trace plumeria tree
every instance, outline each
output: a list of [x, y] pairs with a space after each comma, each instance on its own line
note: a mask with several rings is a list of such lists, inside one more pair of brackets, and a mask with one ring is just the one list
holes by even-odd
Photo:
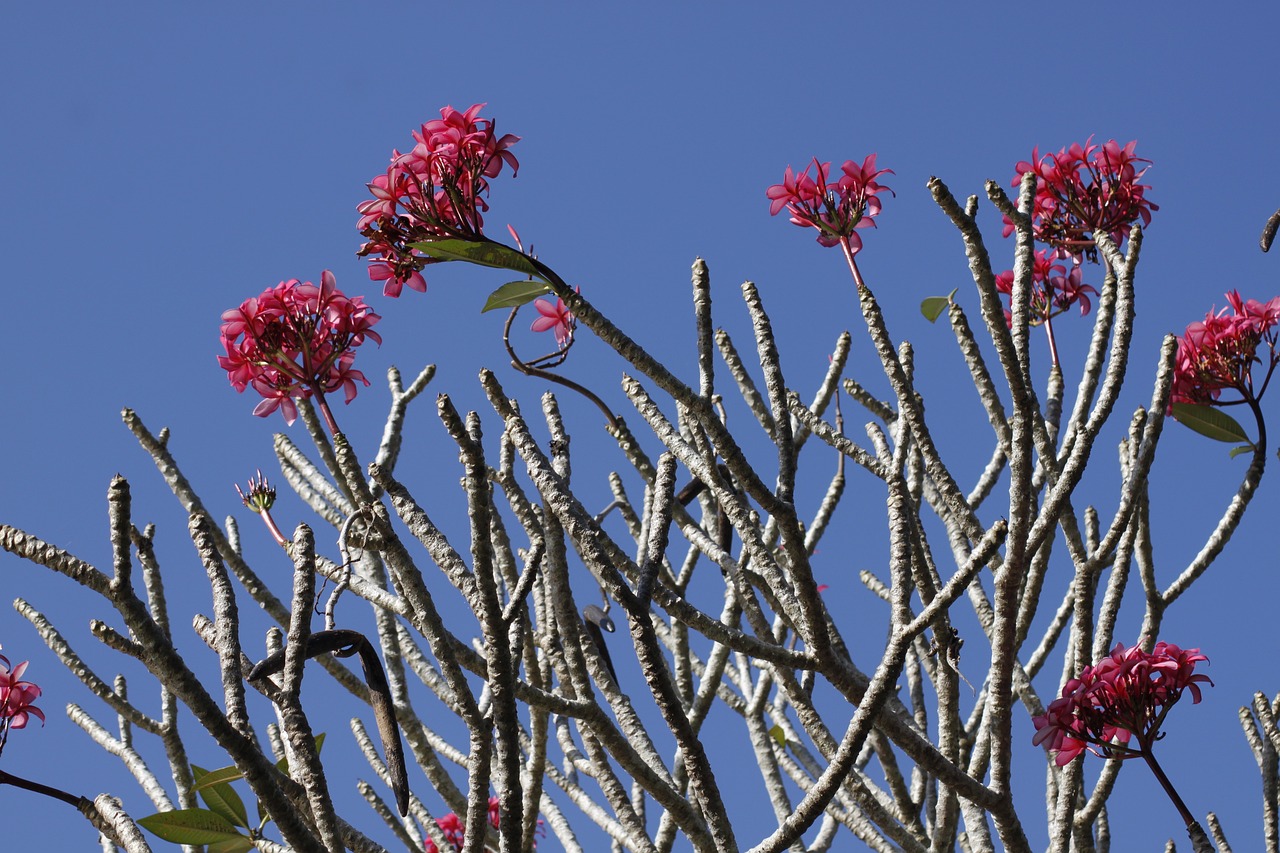
[[[956, 230], [973, 278], [967, 295], [921, 296], [925, 317], [947, 320], [989, 428], [990, 462], [967, 489], [936, 441], [909, 343], [896, 340], [859, 260], [893, 192], [875, 154], [839, 166], [815, 158], [765, 191], [770, 211], [816, 232], [819, 247], [839, 249], [889, 393], [878, 396], [846, 333], [834, 342], [825, 374], [787, 378], [765, 304], [753, 284], [741, 288], [759, 363], [751, 365], [713, 317], [709, 266], [696, 260], [691, 279], [697, 373], [686, 379], [643, 346], [652, 328], [623, 329], [510, 232], [511, 246], [485, 228], [492, 181], [518, 168], [514, 145], [476, 105], [425, 123], [370, 183], [357, 220], [370, 277], [390, 299], [427, 291], [426, 267], [473, 263], [503, 278], [481, 307], [508, 312], [497, 356], [598, 406], [618, 451], [612, 460], [575, 456], [556, 394], [533, 401], [486, 370], [479, 379], [492, 411], [462, 413], [442, 394], [435, 411], [458, 451], [468, 528], [460, 539], [433, 521], [438, 495], [414, 494], [398, 476], [407, 411], [434, 377], [430, 366], [407, 385], [392, 367], [386, 428], [378, 446], [355, 447], [328, 395], [356, 404], [380, 315], [323, 271], [318, 283], [285, 280], [222, 314], [220, 365], [236, 390], [260, 395], [254, 415], [302, 422], [311, 451], [283, 431], [274, 439], [280, 477], [316, 515], [287, 534], [273, 515], [278, 491], [260, 471], [235, 487], [281, 550], [250, 554], [234, 518], [217, 523], [160, 434], [128, 410], [123, 418], [190, 517], [189, 533], [213, 595], [213, 612], [192, 623], [219, 666], [215, 684], [178, 647], [151, 528], [134, 525], [129, 482], [118, 476], [108, 490], [113, 565], [97, 568], [23, 530], [0, 525], [0, 546], [99, 594], [123, 627], [94, 622], [97, 639], [146, 668], [147, 686], [101, 679], [35, 607], [18, 605], [56, 654], [119, 719], [116, 735], [77, 707], [72, 717], [136, 776], [152, 806], [126, 808], [110, 793], [87, 799], [61, 789], [92, 782], [0, 775], [0, 783], [67, 800], [94, 824], [106, 849], [149, 850], [159, 840], [212, 851], [585, 850], [671, 851], [849, 850], [849, 837], [876, 851], [1034, 850], [1081, 851], [1110, 849], [1108, 802], [1121, 769], [1139, 757], [1168, 793], [1195, 851], [1230, 850], [1209, 803], [1185, 803], [1155, 756], [1167, 716], [1183, 696], [1201, 701], [1208, 654], [1162, 636], [1164, 616], [1206, 573], [1242, 520], [1266, 465], [1263, 396], [1276, 365], [1280, 296], [1264, 302], [1238, 295], [1153, 353], [1131, 353], [1142, 232], [1155, 211], [1135, 144], [1084, 142], [1016, 164], [1015, 198], [994, 181], [984, 187], [1012, 239], [1012, 268], [1001, 272], [977, 223], [978, 196], [961, 203], [937, 177], [926, 188]], [[1207, 437], [1232, 442], [1253, 460], [1203, 548], [1175, 578], [1156, 571], [1148, 479], [1169, 415]], [[811, 559], [850, 499], [883, 513], [888, 558], [879, 571], [863, 571], [861, 613], [830, 608]], [[378, 784], [328, 773], [302, 681], [334, 680], [355, 716], [351, 727]], [[1241, 720], [1262, 772], [1267, 849], [1280, 851], [1280, 700], [1257, 695]], [[735, 716], [774, 824], [757, 838], [733, 818], [746, 781], [729, 775], [706, 732], [712, 713]], [[616, 353], [632, 424], [572, 374], [574, 342], [589, 333]], [[1084, 504], [1080, 495], [1105, 424], [1128, 416], [1112, 513]], [[0, 751], [11, 730], [29, 730], [40, 688], [0, 657]], [[385, 829], [369, 835], [334, 805], [333, 787], [355, 784]], [[548, 353], [519, 355], [519, 311], [532, 302]], [[241, 608], [254, 605], [277, 623], [264, 644], [241, 631]], [[888, 624], [882, 648], [850, 643], [848, 629], [866, 619]], [[194, 737], [216, 742], [226, 766], [206, 770], [187, 758]], [[1116, 410], [1124, 380], [1150, 385], [1149, 403], [1129, 413]], [[168, 768], [154, 771], [133, 746], [134, 732], [158, 739]], [[1063, 364], [1054, 334], [1088, 339], [1083, 364]], [[1042, 756], [1044, 775], [1014, 774], [1016, 755]], [[608, 484], [607, 506], [588, 504], [583, 478]], [[293, 567], [289, 595], [266, 580], [282, 562]], [[1224, 410], [1242, 404], [1253, 415], [1254, 437]], [[160, 716], [142, 711], [141, 690], [158, 692]], [[1047, 365], [1031, 342], [1037, 325], [1048, 335]], [[869, 421], [857, 435], [845, 432], [848, 409]], [[316, 546], [322, 527], [336, 531], [336, 552]], [[1141, 622], [1121, 619], [1122, 603], [1137, 600]], [[735, 394], [750, 419], [729, 419]]]

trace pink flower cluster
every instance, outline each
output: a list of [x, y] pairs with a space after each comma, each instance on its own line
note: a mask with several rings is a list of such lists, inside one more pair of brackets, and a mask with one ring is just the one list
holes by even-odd
[[[1244, 301], [1235, 290], [1225, 294], [1229, 306], [1216, 313], [1209, 311], [1204, 320], [1190, 324], [1179, 341], [1171, 402], [1211, 405], [1217, 402], [1223, 389], [1236, 390], [1244, 400], [1256, 400], [1261, 397], [1280, 358], [1277, 349], [1277, 326], [1280, 322], [1280, 295], [1263, 304], [1253, 300]], [[1270, 352], [1265, 360], [1267, 372], [1260, 388], [1255, 390], [1252, 372], [1254, 364], [1265, 363], [1256, 353], [1263, 342]]]
[[[1067, 273], [1064, 265], [1055, 261], [1071, 257], [1064, 249], [1051, 250], [1036, 250], [1033, 262], [1033, 287], [1030, 304], [1030, 325], [1038, 325], [1068, 310], [1072, 305], [1079, 303], [1081, 316], [1086, 315], [1092, 309], [1088, 294], [1098, 295], [1094, 286], [1082, 283], [1082, 269], [1079, 263], [1073, 263], [1071, 272]], [[1007, 270], [996, 277], [996, 286], [999, 292], [1011, 298], [1014, 276], [1013, 270]], [[1005, 309], [1006, 322], [1011, 323], [1011, 311]]]
[[394, 150], [388, 170], [367, 185], [374, 198], [360, 203], [358, 229], [367, 239], [357, 254], [376, 258], [369, 268], [370, 279], [384, 282], [384, 295], [398, 297], [403, 287], [425, 292], [421, 269], [432, 260], [411, 248], [409, 244], [450, 238], [473, 240], [481, 237], [490, 179], [497, 177], [506, 163], [515, 175], [519, 163], [509, 150], [520, 138], [510, 134], [498, 137], [492, 120], [478, 117], [485, 104], [475, 104], [464, 113], [447, 106], [441, 110], [441, 119], [428, 122], [412, 133], [417, 144], [405, 154]]
[[851, 160], [841, 166], [842, 175], [835, 182], [829, 182], [830, 162], [820, 163], [815, 159], [803, 172], [796, 174], [789, 165], [784, 174], [783, 183], [767, 188], [767, 196], [770, 200], [770, 215], [776, 215], [785, 208], [790, 214], [792, 223], [801, 227], [812, 227], [818, 230], [817, 240], [822, 246], [833, 247], [847, 240], [852, 253], [858, 252], [863, 245], [856, 229], [875, 226], [874, 218], [881, 211], [880, 191], [893, 191], [875, 180], [882, 174], [894, 174], [892, 170], [876, 168], [876, 153], [867, 156], [860, 165]]
[[[1036, 239], [1055, 247], [1064, 248], [1073, 255], [1096, 253], [1091, 234], [1099, 231], [1107, 233], [1118, 243], [1126, 238], [1133, 224], [1140, 219], [1145, 227], [1158, 206], [1147, 199], [1145, 194], [1150, 187], [1139, 182], [1151, 162], [1135, 156], [1136, 139], [1121, 147], [1114, 139], [1102, 144], [1093, 144], [1091, 136], [1082, 147], [1078, 142], [1053, 154], [1040, 155], [1037, 146], [1030, 161], [1017, 162], [1013, 186], [1018, 187], [1025, 172], [1035, 172], [1037, 181], [1033, 218]], [[1003, 235], [1008, 236], [1015, 228], [1006, 216]]]
[[[1207, 675], [1194, 675], [1196, 663], [1208, 660], [1198, 648], [1185, 650], [1171, 643], [1158, 642], [1149, 654], [1136, 646], [1128, 649], [1118, 642], [1109, 655], [1067, 682], [1059, 699], [1054, 700], [1043, 715], [1032, 718], [1036, 731], [1033, 743], [1057, 753], [1055, 761], [1058, 766], [1066, 765], [1085, 749], [1106, 758], [1128, 758], [1140, 755], [1153, 744], [1168, 712], [1186, 690], [1190, 692], [1195, 704], [1201, 701], [1200, 683], [1213, 684]], [[1135, 750], [1127, 745], [1135, 735], [1140, 746]]]
[[[455, 851], [461, 851], [465, 840], [464, 827], [460, 818], [454, 813], [448, 813], [436, 821], [448, 841], [452, 844]], [[488, 822], [496, 830], [499, 825], [499, 801], [497, 797], [491, 797], [488, 806]], [[425, 842], [425, 850], [429, 853], [440, 853], [438, 848], [429, 837]]]
[[322, 273], [322, 286], [290, 279], [222, 314], [221, 340], [227, 354], [218, 358], [220, 366], [227, 371], [232, 385], [240, 392], [251, 386], [265, 399], [253, 411], [262, 418], [279, 409], [290, 425], [298, 416], [294, 400], [343, 389], [347, 404], [357, 395], [356, 382], [370, 385], [362, 373], [352, 367], [356, 348], [368, 338], [381, 344], [381, 337], [371, 329], [381, 318], [359, 297], [349, 298], [337, 289], [334, 275], [328, 269]]
[[12, 667], [8, 658], [0, 653], [0, 750], [4, 746], [9, 730], [25, 728], [31, 716], [39, 718], [43, 723], [45, 719], [43, 712], [32, 703], [41, 695], [42, 689], [32, 682], [21, 680], [29, 662], [24, 661]]

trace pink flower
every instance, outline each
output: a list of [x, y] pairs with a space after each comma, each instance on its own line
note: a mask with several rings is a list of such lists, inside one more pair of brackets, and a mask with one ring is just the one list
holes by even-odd
[[877, 196], [880, 191], [887, 190], [892, 194], [892, 190], [876, 182], [875, 178], [883, 174], [894, 174], [891, 170], [875, 168], [877, 155], [873, 153], [865, 158], [862, 164], [858, 165], [851, 161], [846, 161], [841, 167], [843, 175], [837, 183], [854, 209], [862, 209], [866, 217], [874, 217], [880, 213], [881, 203]]
[[264, 398], [253, 410], [253, 416], [267, 418], [279, 408], [288, 425], [292, 425], [299, 415], [293, 397], [305, 398], [311, 395], [310, 388], [301, 388], [293, 379], [271, 369], [271, 375], [274, 381], [263, 378], [255, 379], [252, 385]]
[[514, 175], [518, 170], [518, 162], [508, 149], [521, 138], [509, 133], [500, 139], [495, 136], [493, 121], [479, 118], [479, 112], [486, 105], [482, 103], [471, 106], [464, 114], [449, 106], [441, 110], [442, 119], [430, 121], [423, 125], [421, 131], [413, 134], [415, 139], [430, 150], [460, 161], [475, 161], [482, 166], [481, 173], [488, 178], [497, 177], [504, 163], [510, 166]]
[[252, 386], [264, 399], [253, 412], [263, 418], [279, 409], [290, 425], [297, 417], [296, 399], [342, 390], [348, 403], [356, 396], [357, 383], [370, 384], [360, 371], [352, 367], [355, 351], [367, 338], [381, 345], [381, 338], [372, 328], [380, 319], [360, 297], [350, 298], [337, 289], [334, 275], [326, 269], [320, 286], [294, 279], [283, 282], [222, 315], [221, 341], [226, 354], [218, 358], [220, 366], [228, 372], [229, 380], [239, 393]]
[[367, 239], [357, 254], [375, 258], [370, 267], [370, 279], [385, 282], [384, 295], [398, 297], [403, 287], [425, 292], [421, 269], [436, 261], [412, 249], [410, 244], [446, 239], [478, 240], [483, 236], [483, 214], [488, 208], [489, 180], [497, 177], [505, 164], [516, 174], [519, 163], [510, 149], [520, 138], [510, 134], [498, 137], [492, 120], [478, 117], [484, 104], [475, 104], [463, 113], [449, 106], [442, 109], [440, 119], [428, 121], [412, 134], [416, 145], [405, 154], [393, 150], [390, 166], [367, 185], [372, 198], [359, 204], [358, 229]]
[[1234, 290], [1225, 294], [1228, 303], [1234, 312], [1241, 318], [1241, 322], [1247, 325], [1259, 334], [1266, 334], [1270, 328], [1280, 323], [1280, 297], [1275, 297], [1265, 304], [1252, 299], [1246, 302], [1242, 300], [1238, 292]]
[[369, 278], [374, 281], [384, 281], [384, 295], [396, 299], [400, 294], [403, 287], [420, 292], [426, 292], [426, 283], [422, 274], [411, 265], [399, 269], [391, 263], [386, 261], [377, 261], [370, 264], [368, 271]]
[[[1066, 765], [1085, 749], [1103, 757], [1123, 759], [1143, 755], [1161, 735], [1159, 730], [1168, 712], [1185, 691], [1190, 691], [1194, 704], [1201, 701], [1200, 683], [1212, 684], [1208, 676], [1194, 674], [1195, 664], [1208, 659], [1197, 649], [1183, 649], [1173, 644], [1158, 641], [1149, 654], [1137, 646], [1126, 649], [1120, 642], [1098, 663], [1086, 667], [1063, 687], [1061, 697], [1051, 702], [1045, 713], [1032, 719], [1037, 731], [1032, 742], [1056, 753], [1055, 764]], [[1138, 749], [1127, 746], [1133, 738], [1137, 739]]]
[[1049, 283], [1052, 294], [1052, 300], [1060, 311], [1064, 311], [1073, 304], [1079, 303], [1081, 316], [1087, 315], [1091, 309], [1091, 302], [1087, 294], [1091, 293], [1097, 295], [1097, 290], [1090, 285], [1082, 284], [1082, 268], [1080, 264], [1073, 264], [1072, 271], [1065, 277], [1060, 276], [1051, 278]]
[[819, 232], [817, 240], [821, 245], [831, 247], [847, 240], [854, 254], [861, 249], [861, 240], [854, 229], [876, 226], [874, 219], [881, 211], [880, 191], [893, 191], [875, 181], [881, 174], [893, 174], [892, 170], [876, 168], [876, 153], [867, 156], [861, 164], [847, 160], [841, 167], [842, 175], [837, 181], [829, 183], [830, 163], [821, 163], [815, 158], [803, 172], [796, 174], [789, 165], [784, 174], [783, 183], [769, 187], [765, 193], [770, 200], [770, 215], [776, 215], [785, 208], [791, 215], [790, 221], [797, 226], [816, 228]]
[[[1056, 261], [1072, 257], [1065, 249], [1051, 250], [1037, 250], [1033, 260], [1033, 283], [1030, 301], [1030, 326], [1039, 325], [1068, 310], [1072, 305], [1079, 303], [1081, 316], [1085, 315], [1092, 309], [1088, 294], [1098, 294], [1093, 286], [1082, 283], [1082, 268], [1078, 262], [1073, 263], [1070, 274], [1066, 272], [1066, 267]], [[1011, 298], [1014, 275], [1013, 270], [1007, 270], [996, 276], [996, 287], [999, 292]], [[1012, 322], [1011, 312], [1006, 308], [1006, 322]]]
[[[1083, 146], [1077, 143], [1054, 154], [1039, 155], [1038, 147], [1033, 149], [1032, 160], [1017, 163], [1013, 187], [1019, 186], [1025, 172], [1035, 172], [1037, 185], [1032, 214], [1036, 239], [1055, 247], [1067, 249], [1073, 255], [1097, 253], [1092, 234], [1105, 231], [1117, 244], [1127, 236], [1133, 224], [1140, 219], [1145, 227], [1158, 207], [1144, 196], [1151, 187], [1139, 183], [1151, 161], [1135, 156], [1136, 139], [1121, 147], [1115, 140], [1093, 145], [1091, 136]], [[1004, 236], [1013, 232], [1013, 223], [1005, 217]]]
[[[436, 820], [445, 837], [450, 843], [455, 851], [462, 850], [465, 839], [464, 828], [460, 819], [456, 814], [451, 812]], [[488, 822], [496, 830], [499, 826], [499, 801], [497, 797], [491, 797], [488, 806]], [[427, 838], [424, 846], [427, 853], [440, 853], [439, 849], [431, 839]], [[541, 832], [541, 821], [539, 821], [539, 829]]]
[[[793, 205], [804, 207], [812, 205], [821, 201], [823, 190], [808, 173], [808, 169], [797, 175], [788, 165], [784, 173], [783, 183], [769, 187], [766, 192], [767, 197], [771, 200], [770, 215], [775, 215], [785, 207]], [[830, 167], [830, 163], [817, 164], [816, 157], [814, 163], [817, 167], [820, 180], [825, 181], [825, 176]], [[803, 227], [806, 223], [794, 222]]]
[[[1216, 404], [1223, 390], [1235, 390], [1244, 401], [1260, 399], [1280, 358], [1277, 352], [1277, 328], [1280, 323], [1280, 295], [1263, 304], [1253, 300], [1244, 301], [1235, 290], [1225, 295], [1229, 306], [1216, 313], [1209, 311], [1204, 320], [1190, 324], [1179, 342], [1171, 401], [1204, 405]], [[1259, 345], [1267, 344], [1266, 377], [1255, 391], [1252, 367], [1265, 362], [1258, 354]]]
[[21, 729], [26, 727], [31, 716], [36, 716], [42, 723], [46, 720], [43, 712], [33, 704], [42, 692], [41, 688], [31, 682], [21, 680], [29, 662], [24, 661], [11, 668], [7, 657], [0, 655], [0, 750], [2, 750], [10, 729]]
[[569, 311], [562, 300], [558, 297], [554, 305], [548, 300], [540, 298], [534, 301], [534, 306], [541, 316], [534, 320], [530, 328], [535, 332], [540, 332], [552, 330], [558, 346], [563, 350], [572, 340], [574, 331], [576, 327], [576, 319], [573, 313]]

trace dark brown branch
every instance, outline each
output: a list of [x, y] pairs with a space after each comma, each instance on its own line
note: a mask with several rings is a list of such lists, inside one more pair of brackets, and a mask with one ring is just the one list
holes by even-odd
[[[403, 752], [394, 706], [384, 669], [371, 642], [357, 631], [346, 629], [334, 629], [312, 633], [307, 640], [304, 657], [309, 660], [331, 652], [340, 657], [359, 656], [370, 695], [370, 701], [386, 757], [388, 772], [401, 816], [407, 815], [409, 790]], [[286, 649], [281, 649], [255, 665], [248, 677], [251, 682], [280, 672], [284, 669]]]

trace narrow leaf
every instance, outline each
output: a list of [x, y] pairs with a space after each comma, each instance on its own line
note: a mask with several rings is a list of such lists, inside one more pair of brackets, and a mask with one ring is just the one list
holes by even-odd
[[1233, 448], [1229, 452], [1230, 458], [1234, 458], [1242, 454], [1254, 452], [1255, 448], [1251, 445], [1246, 445]]
[[921, 312], [926, 319], [931, 323], [935, 322], [951, 303], [958, 288], [951, 291], [946, 297], [937, 296], [925, 298], [921, 304]]
[[1246, 433], [1236, 420], [1216, 407], [1185, 403], [1174, 403], [1171, 408], [1173, 417], [1181, 423], [1198, 433], [1215, 440], [1230, 443], [1245, 442], [1252, 446]]
[[198, 792], [207, 787], [244, 778], [242, 772], [234, 766], [230, 766], [211, 771], [192, 765], [193, 775], [195, 779], [195, 784], [191, 790]]
[[539, 275], [538, 271], [529, 258], [518, 251], [498, 243], [483, 241], [469, 241], [457, 239], [438, 240], [408, 244], [412, 247], [433, 258], [446, 261], [464, 261], [490, 267], [507, 269], [531, 275]]
[[532, 280], [520, 280], [506, 283], [494, 291], [489, 295], [481, 313], [499, 309], [519, 307], [531, 301], [535, 298], [550, 292], [550, 285], [542, 281]]
[[245, 838], [237, 832], [234, 826], [221, 816], [206, 809], [193, 808], [163, 812], [140, 819], [136, 822], [161, 839], [175, 843], [192, 845], [211, 844]]

